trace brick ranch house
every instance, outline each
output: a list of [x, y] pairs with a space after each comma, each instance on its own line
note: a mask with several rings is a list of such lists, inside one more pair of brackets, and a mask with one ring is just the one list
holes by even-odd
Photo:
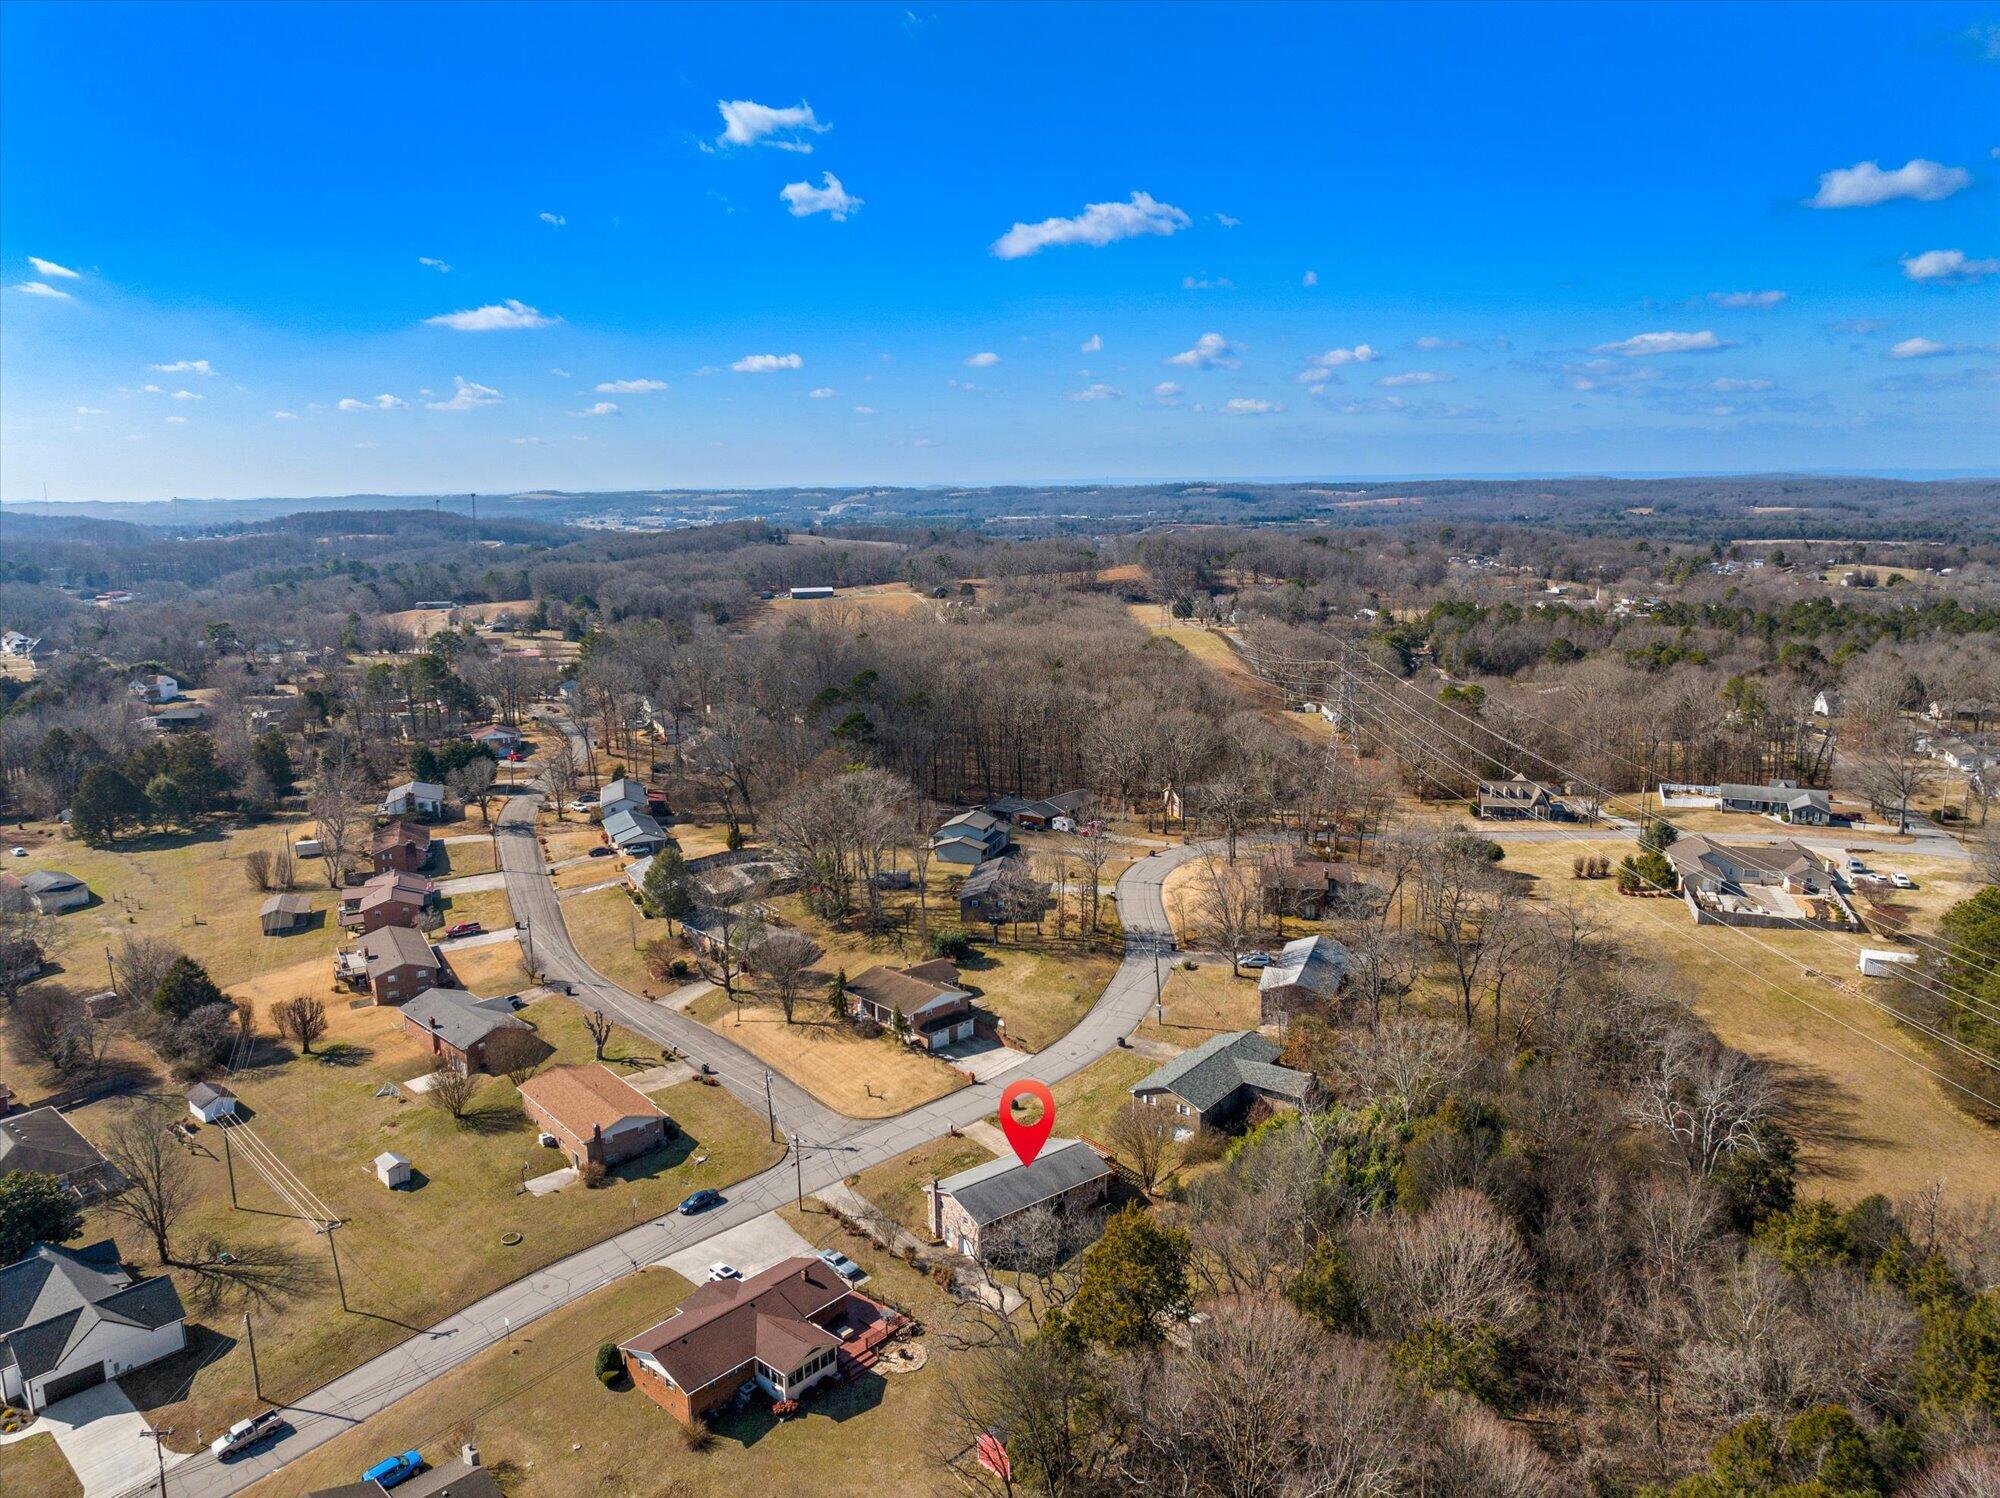
[[393, 871], [416, 872], [428, 866], [433, 856], [433, 839], [429, 827], [398, 817], [374, 832], [371, 847], [373, 867], [377, 873]]
[[356, 948], [336, 954], [335, 969], [337, 979], [371, 993], [378, 1004], [400, 1005], [448, 978], [448, 970], [424, 935], [405, 926], [388, 926], [365, 934]]
[[879, 964], [850, 979], [846, 988], [850, 1014], [893, 1030], [899, 1013], [908, 1026], [908, 1043], [927, 1051], [972, 1038], [978, 1018], [970, 992], [959, 986], [957, 970], [947, 959], [935, 959], [902, 970]]
[[618, 1346], [633, 1384], [686, 1425], [753, 1386], [774, 1400], [794, 1400], [822, 1382], [862, 1370], [872, 1361], [873, 1350], [907, 1323], [906, 1318], [853, 1289], [821, 1259], [801, 1255], [740, 1281], [704, 1283], [666, 1319]]
[[486, 1045], [497, 1032], [509, 1029], [526, 1031], [531, 1028], [515, 1016], [508, 998], [480, 999], [465, 990], [450, 988], [430, 988], [402, 1006], [405, 1030], [428, 1043], [434, 1064], [441, 1059], [463, 1074], [487, 1070]]
[[401, 871], [389, 871], [373, 875], [356, 888], [343, 892], [338, 922], [345, 929], [369, 932], [390, 926], [417, 928], [426, 924], [426, 917], [438, 906], [438, 893], [434, 883], [421, 874]]
[[555, 1066], [531, 1078], [518, 1088], [523, 1106], [537, 1126], [554, 1137], [573, 1166], [581, 1170], [586, 1164], [615, 1165], [659, 1147], [667, 1138], [671, 1120], [656, 1104], [601, 1064]]

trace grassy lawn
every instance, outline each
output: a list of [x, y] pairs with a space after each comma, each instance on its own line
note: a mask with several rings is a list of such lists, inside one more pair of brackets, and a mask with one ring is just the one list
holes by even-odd
[[483, 839], [479, 841], [433, 845], [433, 866], [428, 872], [432, 878], [441, 879], [493, 872], [497, 868], [493, 846], [490, 840]]
[[1081, 1137], [1107, 1149], [1106, 1135], [1111, 1119], [1130, 1099], [1129, 1087], [1158, 1068], [1159, 1063], [1134, 1051], [1119, 1049], [1111, 1052], [1051, 1089], [1057, 1105], [1056, 1134], [1066, 1137]]
[[464, 921], [478, 921], [489, 931], [505, 929], [513, 924], [513, 915], [504, 888], [465, 892], [444, 896], [440, 904], [446, 926]]
[[495, 997], [518, 992], [531, 985], [531, 977], [526, 968], [519, 940], [501, 942], [461, 949], [448, 954], [452, 969], [464, 989], [483, 997]]
[[[684, 859], [692, 860], [729, 851], [727, 837], [728, 828], [726, 822], [698, 822], [673, 819], [669, 831], [680, 848]], [[746, 843], [754, 843], [756, 838], [746, 838]]]
[[619, 879], [628, 865], [626, 861], [613, 856], [593, 859], [553, 871], [549, 877], [558, 890], [581, 889]]
[[[617, 1169], [602, 1191], [576, 1187], [542, 1198], [518, 1193], [521, 1178], [561, 1167], [559, 1156], [539, 1146], [510, 1081], [486, 1077], [464, 1126], [419, 1098], [377, 1097], [382, 1083], [407, 1081], [428, 1069], [424, 1045], [406, 1033], [394, 1008], [333, 1009], [326, 1060], [299, 1058], [270, 1042], [234, 1081], [256, 1135], [343, 1218], [338, 1244], [351, 1312], [339, 1309], [324, 1238], [295, 1216], [238, 1149], [235, 1164], [240, 1211], [231, 1211], [218, 1133], [204, 1130], [192, 1163], [197, 1198], [175, 1233], [183, 1254], [224, 1246], [239, 1257], [260, 1252], [277, 1260], [256, 1294], [188, 1272], [175, 1273], [189, 1310], [192, 1351], [124, 1381], [138, 1403], [180, 1429], [172, 1444], [186, 1450], [254, 1408], [246, 1349], [238, 1344], [243, 1310], [254, 1315], [266, 1399], [293, 1399], [496, 1287], [675, 1205], [690, 1190], [740, 1181], [778, 1158], [762, 1122], [718, 1089], [687, 1082], [656, 1095], [683, 1132], [665, 1148]], [[553, 1062], [589, 1062], [593, 1051], [575, 1004], [550, 997], [522, 1011], [554, 1049]], [[374, 1179], [369, 1162], [388, 1149], [412, 1160], [417, 1188], [389, 1193]], [[620, 1030], [606, 1048], [614, 1070], [655, 1061], [658, 1053]], [[119, 1231], [120, 1243], [136, 1265], [150, 1264], [150, 1252], [127, 1231]], [[73, 1116], [87, 1134], [103, 1129], [111, 1115], [95, 1107]], [[94, 1216], [87, 1232], [110, 1232], [114, 1225]], [[509, 1231], [523, 1235], [514, 1247], [499, 1242]]]
[[[864, 1497], [930, 1491], [936, 1484], [935, 1460], [923, 1439], [942, 1381], [936, 1369], [949, 1354], [933, 1337], [923, 1340], [932, 1362], [916, 1374], [865, 1377], [815, 1391], [802, 1415], [779, 1425], [757, 1411], [716, 1421], [717, 1443], [703, 1453], [685, 1451], [671, 1416], [629, 1385], [607, 1391], [591, 1374], [596, 1347], [631, 1336], [663, 1317], [694, 1288], [671, 1271], [649, 1267], [533, 1323], [504, 1348], [489, 1350], [250, 1490], [258, 1498], [278, 1498], [344, 1482], [385, 1451], [418, 1448], [431, 1458], [451, 1457], [465, 1439], [478, 1445], [483, 1461], [514, 1498], [567, 1498], [585, 1492], [647, 1493], [678, 1482], [701, 1494], [810, 1493]], [[854, 1257], [872, 1276], [863, 1291], [934, 1323], [950, 1306], [927, 1278], [846, 1232], [822, 1210], [785, 1207], [780, 1215], [817, 1246], [834, 1246]]]
[[105, 987], [103, 950], [132, 934], [170, 939], [201, 963], [225, 986], [296, 958], [304, 949], [331, 953], [337, 943], [336, 893], [326, 886], [323, 867], [316, 861], [300, 861], [296, 885], [324, 915], [313, 929], [280, 939], [263, 936], [257, 912], [269, 893], [253, 887], [244, 873], [243, 856], [254, 850], [272, 851], [301, 834], [302, 819], [289, 816], [248, 828], [208, 827], [193, 835], [130, 839], [114, 849], [98, 849], [39, 830], [39, 836], [11, 834], [11, 843], [29, 847], [29, 858], [7, 860], [7, 872], [20, 875], [39, 869], [64, 870], [85, 881], [98, 898], [91, 906], [52, 918], [52, 959], [87, 986]]
[[1168, 971], [1163, 988], [1164, 1023], [1155, 1021], [1150, 1014], [1137, 1032], [1140, 1036], [1187, 1048], [1197, 1046], [1217, 1033], [1258, 1028], [1260, 1013], [1257, 974], [1248, 971], [1241, 977], [1232, 977], [1228, 962], [1201, 961], [1193, 972], [1178, 962]]
[[[1681, 978], [1695, 1010], [1723, 1039], [1775, 1067], [1792, 1103], [1791, 1127], [1802, 1137], [1802, 1188], [1847, 1201], [1875, 1191], [1901, 1196], [1942, 1178], [1958, 1196], [2000, 1194], [2000, 1135], [1967, 1115], [1941, 1085], [1882, 1047], [1921, 1058], [1920, 1041], [1858, 995], [1890, 999], [1890, 989], [1856, 974], [1853, 940], [1828, 934], [1780, 929], [1727, 934], [1720, 928], [1695, 926], [1679, 902], [1620, 897], [1609, 880], [1581, 881], [1571, 878], [1571, 863], [1583, 844], [1509, 843], [1503, 868], [1533, 879], [1532, 893], [1557, 900], [1572, 898], [1609, 932], [1668, 965]], [[1929, 931], [1941, 909], [1973, 888], [1960, 882], [1967, 868], [1896, 854], [1876, 861], [1911, 873], [1923, 887], [1896, 896], [1919, 913], [1914, 925]], [[1617, 860], [1632, 849], [1623, 843], [1595, 842], [1588, 846]], [[1805, 976], [1799, 962], [1826, 974], [1849, 990]], [[1868, 946], [1891, 945], [1872, 933], [1859, 939]]]
[[937, 1139], [849, 1178], [848, 1184], [881, 1210], [924, 1239], [929, 1239], [928, 1208], [923, 1188], [932, 1179], [945, 1177], [993, 1159], [993, 1153], [972, 1138]]
[[565, 926], [577, 951], [607, 979], [633, 992], [655, 997], [676, 985], [670, 980], [663, 982], [653, 979], [646, 969], [642, 951], [645, 944], [667, 933], [668, 922], [647, 919], [622, 888], [595, 891], [563, 901], [561, 908]]
[[572, 815], [569, 820], [560, 823], [548, 818], [541, 822], [541, 839], [547, 860], [552, 863], [587, 854], [591, 848], [603, 845], [603, 837], [595, 824], [581, 822]]
[[83, 1489], [52, 1435], [44, 1433], [0, 1447], [0, 1493], [30, 1495], [40, 1498], [81, 1498]]
[[809, 1001], [800, 1007], [798, 1023], [787, 1024], [779, 1008], [751, 1003], [744, 1006], [739, 1025], [735, 1006], [717, 989], [689, 1004], [686, 1013], [743, 1047], [838, 1111], [856, 1118], [886, 1117], [957, 1090], [967, 1083], [959, 1072], [886, 1034], [873, 1039], [863, 1038], [845, 1024], [828, 1019], [824, 1005]]

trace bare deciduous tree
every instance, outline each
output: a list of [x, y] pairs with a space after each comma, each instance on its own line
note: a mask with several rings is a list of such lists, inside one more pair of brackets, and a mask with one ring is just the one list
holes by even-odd
[[159, 1264], [176, 1264], [172, 1242], [174, 1229], [196, 1200], [197, 1190], [189, 1155], [174, 1127], [178, 1110], [169, 1098], [151, 1098], [138, 1101], [119, 1115], [103, 1145], [103, 1156], [127, 1185], [124, 1190], [104, 1198], [102, 1211], [135, 1224], [151, 1240]]
[[591, 1010], [584, 1016], [584, 1026], [593, 1043], [595, 1060], [603, 1061], [605, 1048], [612, 1033], [612, 1022], [603, 1010]]
[[473, 1072], [459, 1070], [449, 1057], [440, 1055], [429, 1075], [429, 1082], [423, 1096], [430, 1105], [446, 1113], [454, 1120], [462, 1123], [478, 1088], [478, 1078]]
[[505, 1076], [517, 1086], [532, 1077], [549, 1053], [548, 1046], [529, 1029], [508, 1027], [497, 1031], [488, 1038], [485, 1048], [485, 1063], [490, 1070]]
[[566, 818], [568, 804], [575, 795], [583, 772], [569, 736], [563, 735], [543, 759], [540, 768], [541, 778], [559, 821]]
[[1192, 892], [1193, 907], [1191, 924], [1197, 937], [1205, 946], [1230, 956], [1233, 977], [1240, 973], [1240, 957], [1255, 933], [1261, 914], [1261, 893], [1256, 874], [1245, 866], [1231, 864], [1205, 851], [1196, 869]]
[[341, 888], [351, 863], [358, 855], [368, 822], [364, 794], [368, 775], [360, 752], [349, 734], [336, 732], [327, 739], [318, 757], [307, 802], [326, 867], [329, 887]]
[[1403, 1118], [1420, 1118], [1434, 1109], [1478, 1064], [1478, 1053], [1465, 1031], [1415, 1016], [1389, 1018], [1373, 1028], [1352, 1032], [1339, 1063], [1346, 1080], [1365, 1099], [1392, 1100]]
[[327, 1032], [328, 1020], [326, 1007], [322, 999], [309, 995], [300, 995], [274, 1005], [271, 1012], [273, 1021], [281, 1035], [297, 1044], [303, 1054], [312, 1055], [313, 1044]]
[[774, 928], [762, 934], [755, 945], [754, 962], [761, 991], [768, 993], [781, 1009], [787, 1025], [793, 1022], [797, 1006], [806, 989], [813, 966], [824, 949], [805, 932], [795, 928]]
[[115, 988], [121, 1000], [131, 1005], [150, 1006], [168, 970], [183, 954], [175, 944], [162, 938], [128, 934], [121, 940], [114, 955], [112, 965]]
[[1172, 1116], [1167, 1110], [1151, 1106], [1137, 1099], [1130, 1099], [1114, 1116], [1106, 1131], [1106, 1141], [1129, 1169], [1143, 1192], [1151, 1197], [1155, 1187], [1169, 1172], [1175, 1151], [1175, 1127]]
[[1632, 1098], [1631, 1108], [1636, 1121], [1657, 1131], [1683, 1158], [1690, 1170], [1703, 1177], [1713, 1172], [1726, 1156], [1741, 1148], [1756, 1148], [1756, 1126], [1771, 1116], [1776, 1098], [1768, 1075], [1759, 1063], [1690, 1028], [1675, 1028], [1660, 1040]]

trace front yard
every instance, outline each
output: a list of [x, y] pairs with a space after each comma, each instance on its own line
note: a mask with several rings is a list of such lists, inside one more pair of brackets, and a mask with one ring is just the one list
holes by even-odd
[[[478, 1445], [484, 1462], [513, 1498], [568, 1498], [581, 1493], [655, 1493], [667, 1490], [720, 1495], [812, 1493], [854, 1498], [932, 1491], [939, 1476], [928, 1438], [950, 1353], [934, 1335], [920, 1337], [929, 1361], [914, 1374], [869, 1374], [812, 1392], [800, 1415], [779, 1424], [759, 1408], [715, 1420], [716, 1443], [700, 1453], [685, 1450], [673, 1417], [627, 1383], [606, 1390], [591, 1374], [597, 1346], [627, 1338], [662, 1318], [694, 1288], [669, 1270], [648, 1267], [530, 1325], [508, 1346], [487, 1351], [248, 1491], [256, 1498], [278, 1498], [344, 1482], [384, 1452], [416, 1448], [433, 1460], [449, 1458], [466, 1439]], [[954, 1307], [924, 1275], [848, 1233], [816, 1203], [803, 1212], [785, 1206], [779, 1215], [812, 1243], [848, 1253], [871, 1275], [861, 1291], [918, 1317], [929, 1333]]]
[[1199, 1045], [1216, 1034], [1258, 1028], [1260, 1017], [1258, 974], [1251, 969], [1233, 978], [1229, 962], [1200, 958], [1191, 972], [1184, 965], [1192, 959], [1180, 957], [1166, 973], [1162, 991], [1164, 1021], [1155, 1020], [1151, 1011], [1136, 1033], [1140, 1036], [1188, 1049]]
[[[175, 1271], [190, 1313], [191, 1352], [124, 1380], [136, 1403], [179, 1431], [170, 1444], [187, 1450], [255, 1407], [240, 1321], [245, 1309], [254, 1317], [266, 1402], [300, 1398], [328, 1379], [508, 1281], [672, 1207], [692, 1190], [740, 1181], [778, 1158], [763, 1123], [720, 1090], [689, 1081], [655, 1095], [683, 1132], [663, 1149], [616, 1169], [602, 1191], [575, 1185], [547, 1197], [520, 1194], [522, 1179], [562, 1167], [562, 1158], [539, 1145], [511, 1081], [486, 1077], [463, 1124], [399, 1085], [398, 1095], [377, 1095], [428, 1071], [427, 1047], [406, 1032], [395, 1008], [330, 1008], [331, 1030], [309, 1060], [267, 1039], [252, 1066], [232, 1079], [255, 1135], [342, 1218], [338, 1246], [351, 1312], [339, 1308], [324, 1236], [297, 1217], [237, 1147], [234, 1167], [240, 1210], [231, 1211], [219, 1131], [202, 1129], [192, 1162], [195, 1200], [174, 1234], [181, 1256], [211, 1260], [224, 1247], [239, 1261], [230, 1270]], [[554, 1049], [551, 1064], [592, 1060], [592, 1047], [575, 1004], [551, 996], [522, 1011]], [[370, 1163], [383, 1151], [399, 1152], [413, 1164], [413, 1188], [390, 1193], [375, 1180]], [[656, 1052], [619, 1030], [606, 1050], [616, 1072], [657, 1060]], [[130, 1232], [94, 1214], [87, 1233], [113, 1232], [134, 1264], [149, 1266], [151, 1251]], [[73, 1116], [85, 1133], [101, 1133], [113, 1120], [101, 1105]], [[295, 985], [278, 981], [258, 1001], [289, 996]]]
[[932, 1180], [946, 1177], [994, 1159], [992, 1152], [974, 1139], [945, 1137], [930, 1142], [849, 1178], [848, 1185], [920, 1238], [929, 1241], [928, 1204], [923, 1188]]
[[873, 1039], [863, 1037], [845, 1021], [831, 1019], [824, 1003], [811, 998], [800, 1004], [795, 1023], [787, 1024], [777, 1006], [752, 1003], [744, 1005], [739, 1023], [736, 1007], [717, 989], [696, 999], [685, 1012], [738, 1044], [839, 1112], [858, 1118], [888, 1117], [966, 1086], [964, 1075], [886, 1033]]
[[643, 948], [649, 942], [668, 933], [668, 922], [647, 919], [622, 887], [593, 891], [563, 900], [561, 907], [564, 924], [577, 953], [606, 978], [632, 992], [653, 998], [675, 986], [673, 980], [654, 980], [646, 969]]

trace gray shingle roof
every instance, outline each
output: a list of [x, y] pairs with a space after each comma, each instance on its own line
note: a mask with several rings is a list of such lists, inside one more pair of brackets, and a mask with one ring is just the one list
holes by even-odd
[[1049, 1139], [1032, 1164], [1024, 1167], [1012, 1158], [1001, 1158], [942, 1179], [937, 1188], [954, 1199], [981, 1228], [1016, 1214], [1084, 1184], [1110, 1175], [1111, 1169], [1087, 1142], [1075, 1139]]
[[1130, 1089], [1136, 1095], [1157, 1091], [1167, 1091], [1205, 1113], [1243, 1086], [1248, 1085], [1267, 1093], [1296, 1100], [1303, 1099], [1312, 1081], [1309, 1074], [1274, 1064], [1281, 1050], [1275, 1042], [1257, 1033], [1248, 1031], [1221, 1034], [1167, 1063]]
[[510, 1028], [525, 1029], [527, 1025], [513, 1016], [511, 1006], [504, 998], [482, 1000], [462, 989], [432, 988], [424, 991], [402, 1007], [406, 1018], [438, 1035], [449, 1045], [460, 1051], [467, 1051], [498, 1030]]
[[0, 1118], [0, 1174], [21, 1171], [53, 1175], [61, 1179], [105, 1164], [103, 1155], [54, 1108], [46, 1106]]
[[0, 1270], [0, 1349], [10, 1354], [25, 1378], [36, 1378], [60, 1366], [65, 1355], [104, 1322], [152, 1329], [182, 1319], [184, 1312], [171, 1280], [166, 1275], [135, 1281], [119, 1266], [115, 1245], [108, 1240], [77, 1251], [41, 1243], [26, 1257]]
[[1329, 995], [1337, 992], [1348, 972], [1351, 960], [1348, 950], [1331, 936], [1315, 935], [1288, 942], [1260, 976], [1260, 992], [1298, 984], [1318, 994]]
[[53, 870], [33, 870], [21, 876], [21, 884], [32, 894], [42, 894], [66, 891], [83, 887], [85, 883], [78, 877], [63, 871]]

